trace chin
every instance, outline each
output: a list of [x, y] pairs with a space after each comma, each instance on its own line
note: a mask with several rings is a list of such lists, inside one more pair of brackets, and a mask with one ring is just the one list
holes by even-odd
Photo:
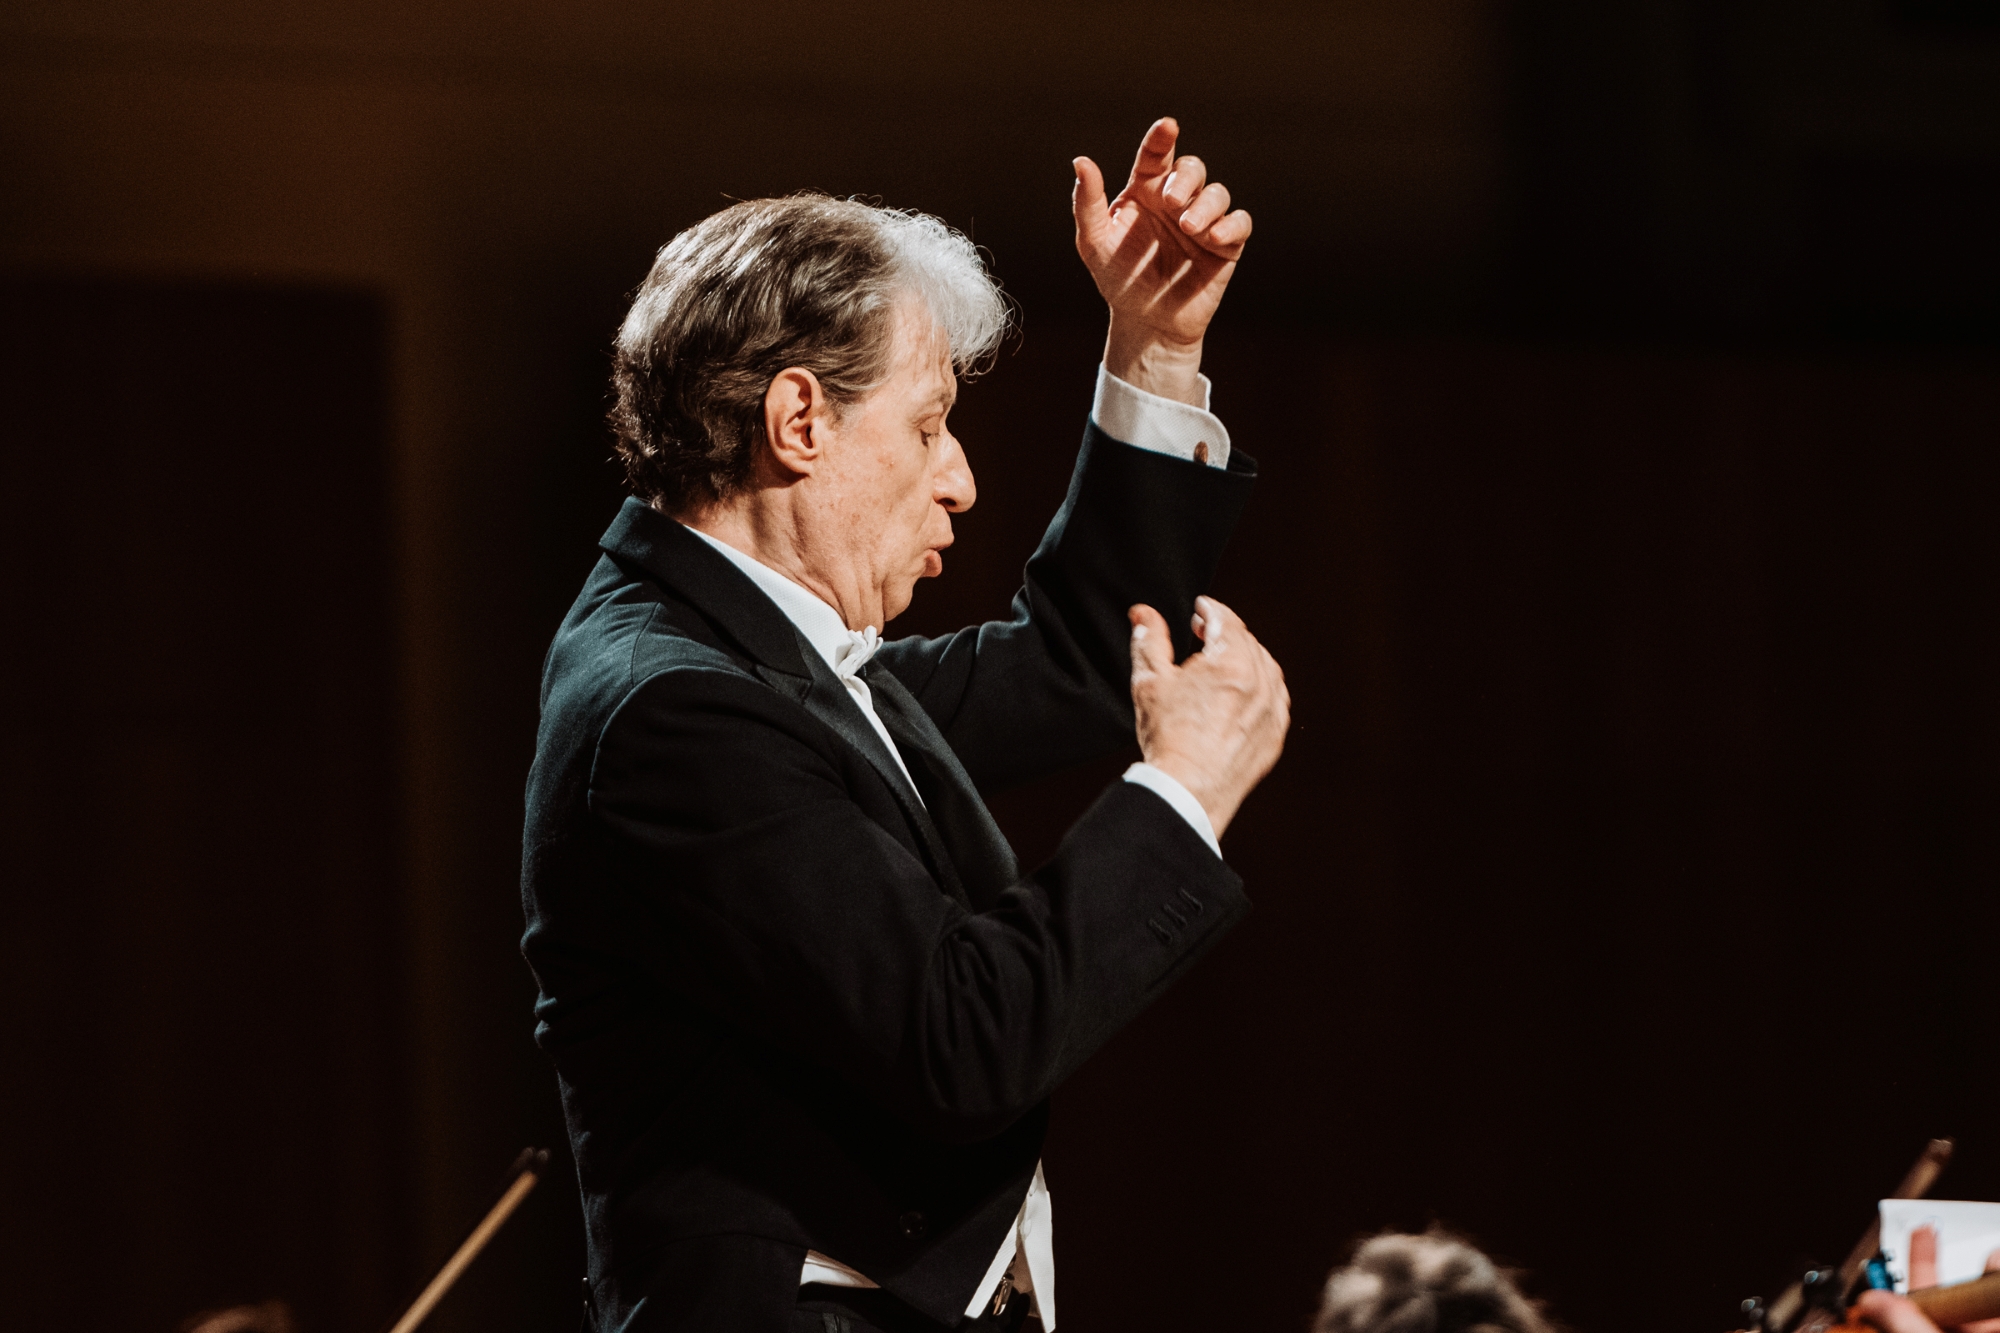
[[902, 583], [886, 586], [883, 590], [883, 612], [885, 621], [902, 614], [913, 602], [916, 587], [925, 579], [938, 577], [942, 573], [943, 563], [941, 552], [932, 549], [926, 551], [918, 567]]
[[883, 602], [883, 614], [885, 623], [893, 620], [907, 610], [913, 601], [914, 591], [914, 583], [886, 590]]

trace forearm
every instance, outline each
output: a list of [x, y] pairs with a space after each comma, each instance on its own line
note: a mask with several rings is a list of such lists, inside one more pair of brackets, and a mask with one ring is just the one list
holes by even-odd
[[1004, 893], [991, 911], [971, 915], [949, 903], [913, 860], [879, 838], [870, 856], [866, 831], [833, 809], [804, 813], [808, 839], [717, 839], [714, 848], [683, 844], [673, 858], [673, 888], [660, 896], [648, 930], [657, 982], [769, 1046], [836, 1075], [918, 1130], [942, 1141], [979, 1141], [998, 1133], [1039, 1102], [1248, 910], [1239, 881], [1154, 794], [1120, 782], [1086, 814], [1051, 860]]
[[828, 765], [814, 727], [788, 727], [786, 702], [754, 682], [660, 678], [627, 704], [600, 746], [589, 799], [604, 850], [597, 863], [619, 869], [610, 899], [637, 912], [616, 946], [658, 984], [765, 1044], [832, 1071], [929, 1134], [959, 1138], [986, 1137], [1038, 1102], [1086, 1055], [1243, 911], [1240, 883], [1163, 800], [1129, 784], [1116, 784], [1073, 829], [1053, 859], [1001, 893], [993, 909], [972, 914], [944, 894], [924, 861], [860, 803], [872, 797]]

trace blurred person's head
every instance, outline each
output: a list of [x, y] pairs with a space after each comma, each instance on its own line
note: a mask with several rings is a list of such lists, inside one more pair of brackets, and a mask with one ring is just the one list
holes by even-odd
[[1384, 1233], [1362, 1242], [1348, 1264], [1329, 1275], [1313, 1333], [1553, 1333], [1538, 1307], [1522, 1295], [1508, 1275], [1471, 1244], [1435, 1229], [1425, 1234]]
[[[972, 243], [935, 218], [817, 195], [737, 203], [679, 234], [660, 252], [618, 334], [613, 369], [615, 444], [634, 492], [655, 509], [702, 527], [733, 507], [759, 530], [758, 552], [840, 608], [852, 628], [883, 623], [906, 607], [918, 578], [938, 574], [952, 534], [950, 515], [970, 507], [976, 492], [962, 451], [945, 424], [961, 376], [993, 353], [1008, 326], [1008, 308]], [[771, 541], [790, 549], [795, 560], [768, 552]]]

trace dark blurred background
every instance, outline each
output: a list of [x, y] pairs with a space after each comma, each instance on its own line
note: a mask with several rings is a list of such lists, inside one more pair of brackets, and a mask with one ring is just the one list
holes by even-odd
[[[533, 1047], [515, 884], [541, 654], [620, 495], [600, 417], [608, 337], [656, 245], [727, 200], [812, 186], [935, 211], [985, 244], [1025, 312], [1023, 338], [954, 417], [982, 483], [943, 581], [921, 589], [910, 629], [998, 614], [1063, 485], [1089, 395], [1102, 314], [1069, 242], [1068, 159], [1088, 152], [1120, 176], [1146, 123], [1169, 111], [1258, 224], [1209, 344], [1217, 407], [1264, 478], [1218, 584], [1288, 667], [1299, 729], [1229, 838], [1259, 909], [1232, 939], [1060, 1092], [1047, 1169], [1061, 1209], [1063, 1329], [1303, 1329], [1325, 1270], [1363, 1232], [1443, 1220], [1488, 1244], [1577, 1330], [1712, 1333], [1811, 1259], [1839, 1257], [1928, 1134], [1962, 1137], [1941, 1196], [2000, 1198], [2000, 1007], [1994, 982], [2000, 780], [2000, 4], [1989, 0], [1339, 0], [1286, 4], [890, 4], [11, 0], [0, 20], [0, 685], [10, 706], [0, 771], [10, 1017], [0, 1098], [0, 1324], [164, 1333], [197, 1309], [283, 1297], [311, 1333], [376, 1329], [478, 1216], [518, 1147], [562, 1139], [553, 1076]], [[435, 1317], [440, 1331], [573, 1329], [581, 1230], [566, 1161]], [[1024, 854], [1045, 853], [1115, 764], [998, 799]]]

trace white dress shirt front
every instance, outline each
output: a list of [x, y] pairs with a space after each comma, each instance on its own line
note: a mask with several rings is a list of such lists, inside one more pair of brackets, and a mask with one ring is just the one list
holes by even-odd
[[[838, 610], [803, 585], [692, 525], [687, 529], [718, 551], [765, 593], [842, 681], [916, 794], [900, 752], [874, 709], [869, 687], [857, 674], [881, 646], [879, 626], [850, 631]], [[1104, 434], [1133, 446], [1221, 468], [1227, 464], [1231, 444], [1221, 421], [1205, 409], [1212, 389], [1206, 376], [1200, 377], [1205, 406], [1198, 408], [1141, 391], [1100, 366], [1091, 417]], [[1055, 1317], [1051, 1198], [1039, 1163], [1013, 1227], [964, 1313], [970, 1319], [990, 1306], [1007, 1278], [1011, 1293], [1028, 1293], [1045, 1330], [1054, 1333]], [[1219, 858], [1220, 847], [1205, 811], [1184, 785], [1167, 773], [1143, 762], [1130, 765], [1123, 779], [1154, 791], [1185, 820]], [[879, 1284], [830, 1256], [809, 1250], [799, 1282], [873, 1289]]]

